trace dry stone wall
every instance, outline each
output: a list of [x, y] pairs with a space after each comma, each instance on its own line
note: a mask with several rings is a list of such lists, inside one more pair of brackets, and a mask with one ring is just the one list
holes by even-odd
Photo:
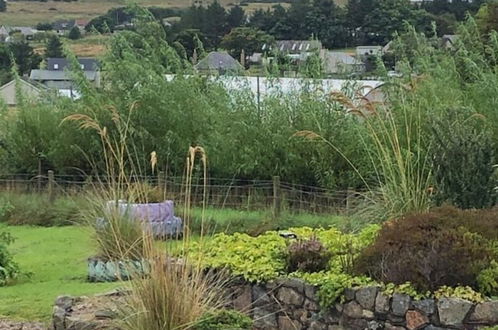
[[392, 296], [388, 296], [381, 292], [380, 287], [367, 287], [355, 289], [347, 289], [344, 294], [345, 302], [326, 309], [320, 308], [317, 295], [317, 288], [297, 279], [283, 279], [274, 282], [263, 284], [238, 283], [233, 288], [231, 307], [249, 314], [254, 320], [255, 329], [260, 330], [287, 329], [333, 330], [348, 329], [375, 329], [398, 330], [407, 329], [411, 330], [420, 329], [434, 330], [453, 329], [478, 329], [487, 326], [498, 325], [498, 301], [491, 301], [480, 303], [474, 303], [458, 298], [451, 298], [416, 300], [407, 295], [396, 293]]
[[[254, 320], [254, 330], [272, 330], [276, 329], [291, 330], [342, 330], [346, 329], [399, 330], [407, 329], [411, 330], [478, 329], [488, 326], [498, 325], [498, 301], [488, 301], [480, 303], [474, 303], [458, 298], [451, 298], [415, 300], [407, 295], [396, 293], [390, 297], [381, 292], [380, 288], [374, 286], [355, 289], [347, 289], [344, 293], [345, 301], [330, 308], [321, 308], [318, 303], [317, 288], [297, 279], [283, 279], [264, 284], [247, 283], [243, 281], [235, 282], [228, 290], [230, 307], [246, 313]], [[77, 298], [62, 296], [57, 299], [54, 309], [52, 330], [83, 330], [109, 329], [110, 322], [115, 316], [116, 307], [127, 293], [118, 291], [95, 297], [81, 297]]]

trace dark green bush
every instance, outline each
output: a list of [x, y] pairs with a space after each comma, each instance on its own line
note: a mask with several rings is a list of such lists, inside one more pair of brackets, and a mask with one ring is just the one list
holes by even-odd
[[366, 274], [379, 281], [400, 284], [410, 281], [419, 291], [434, 290], [442, 286], [468, 286], [478, 289], [477, 278], [481, 271], [487, 267], [493, 258], [495, 253], [492, 248], [490, 240], [480, 233], [497, 226], [491, 224], [490, 219], [494, 218], [496, 223], [496, 211], [492, 210], [470, 211], [463, 211], [450, 207], [443, 207], [424, 214], [412, 214], [400, 219], [385, 223], [380, 232], [374, 244], [366, 248], [357, 260], [355, 271], [362, 274]]
[[432, 131], [434, 139], [431, 153], [433, 161], [433, 172], [436, 183], [436, 203], [448, 203], [464, 209], [475, 208], [484, 208], [492, 206], [496, 203], [496, 194], [495, 187], [497, 182], [494, 176], [494, 166], [496, 162], [494, 151], [495, 146], [492, 137], [492, 133], [483, 117], [464, 110], [448, 111], [442, 119], [434, 120], [432, 127]]
[[13, 237], [7, 232], [0, 232], [0, 286], [6, 286], [10, 281], [15, 279], [19, 274], [19, 268], [17, 264], [13, 260], [12, 256], [8, 250], [7, 251], [7, 246], [14, 241]]
[[299, 240], [291, 243], [288, 248], [288, 271], [291, 272], [300, 271], [312, 273], [322, 271], [326, 269], [331, 257], [330, 253], [318, 239], [314, 235], [310, 239], [304, 240]]
[[239, 312], [232, 310], [220, 310], [220, 311], [208, 313], [202, 317], [198, 324], [193, 329], [199, 330], [228, 329], [232, 330], [241, 329], [252, 329], [252, 320], [247, 316]]

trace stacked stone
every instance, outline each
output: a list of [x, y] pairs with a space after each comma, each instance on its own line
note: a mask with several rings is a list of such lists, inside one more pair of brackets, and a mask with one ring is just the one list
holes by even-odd
[[[480, 303], [474, 303], [458, 298], [451, 298], [415, 300], [408, 295], [396, 293], [391, 296], [384, 294], [377, 286], [344, 290], [345, 302], [336, 304], [331, 308], [323, 309], [319, 306], [316, 287], [297, 279], [283, 279], [264, 284], [254, 284], [243, 282], [235, 282], [229, 290], [230, 297], [228, 306], [246, 313], [254, 319], [254, 330], [299, 330], [303, 329], [316, 330], [371, 329], [400, 330], [405, 329], [414, 330], [477, 329], [487, 326], [498, 325], [498, 301], [488, 301]], [[58, 298], [54, 307], [52, 330], [85, 330], [112, 329], [112, 320], [116, 315], [115, 310], [129, 292], [117, 291], [94, 297], [75, 297], [62, 296]]]
[[318, 303], [317, 288], [297, 279], [284, 279], [264, 284], [239, 283], [232, 290], [232, 302], [231, 307], [244, 312], [251, 316], [254, 321], [254, 329], [260, 330], [287, 329], [333, 330], [348, 329], [373, 329], [400, 330], [405, 329], [414, 330], [423, 329], [432, 330], [455, 329], [478, 329], [485, 326], [498, 325], [498, 301], [489, 301], [481, 303], [474, 303], [458, 298], [450, 298], [415, 300], [404, 294], [396, 293], [391, 296], [382, 293], [379, 287], [367, 287], [345, 290], [345, 302], [326, 309], [321, 309]]

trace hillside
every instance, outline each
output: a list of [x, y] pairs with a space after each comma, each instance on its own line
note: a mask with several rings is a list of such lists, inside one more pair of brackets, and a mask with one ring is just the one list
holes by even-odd
[[[128, 1], [120, 0], [81, 0], [73, 2], [53, 1], [44, 2], [32, 1], [10, 1], [8, 4], [8, 10], [4, 13], [0, 13], [0, 25], [23, 26], [30, 26], [35, 25], [40, 22], [51, 22], [60, 19], [90, 19], [105, 13], [111, 8], [125, 6]], [[184, 8], [190, 6], [191, 0], [136, 0], [137, 3], [144, 6], [155, 6], [169, 8]], [[250, 3], [243, 7], [248, 13], [259, 8], [270, 8], [275, 3]], [[233, 5], [234, 0], [218, 0], [222, 5], [227, 6]]]

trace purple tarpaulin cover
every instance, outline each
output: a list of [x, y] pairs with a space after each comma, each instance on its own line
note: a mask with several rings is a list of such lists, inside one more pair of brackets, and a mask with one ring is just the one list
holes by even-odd
[[[174, 215], [174, 205], [173, 201], [169, 200], [159, 203], [143, 203], [145, 204], [128, 203], [120, 199], [117, 203], [118, 210], [122, 214], [128, 214], [131, 219], [139, 220], [145, 224], [149, 224], [155, 236], [177, 235], [182, 233], [182, 220]], [[112, 211], [116, 204], [115, 200], [107, 202], [108, 211]]]

